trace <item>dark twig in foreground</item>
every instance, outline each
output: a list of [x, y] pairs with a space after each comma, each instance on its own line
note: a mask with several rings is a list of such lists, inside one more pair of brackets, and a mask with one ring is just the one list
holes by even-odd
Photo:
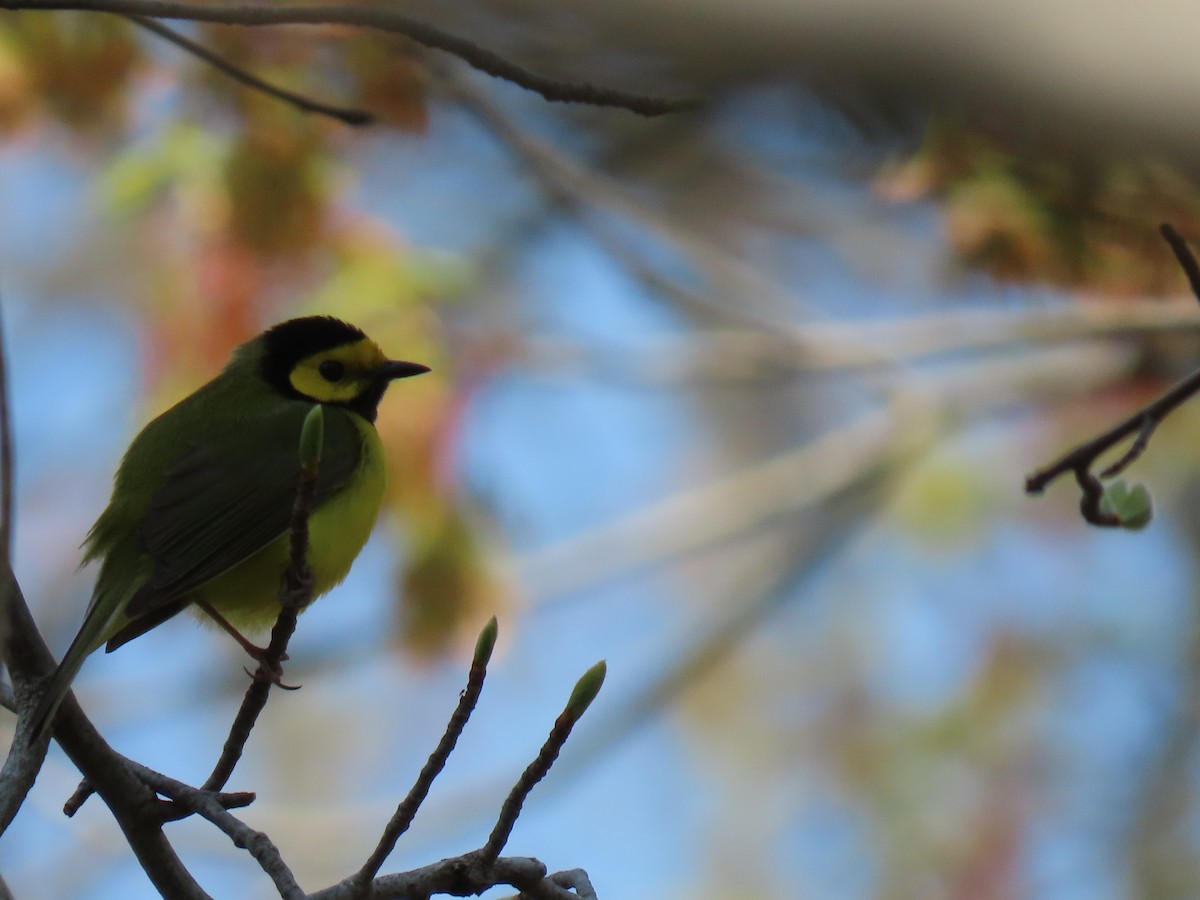
[[1200, 369], [1172, 387], [1168, 392], [1107, 431], [1072, 450], [1055, 462], [1029, 476], [1026, 481], [1026, 492], [1032, 494], [1041, 493], [1049, 483], [1069, 471], [1087, 472], [1100, 456], [1130, 436], [1138, 434], [1129, 450], [1118, 460], [1100, 473], [1101, 477], [1108, 478], [1117, 475], [1140, 456], [1156, 427], [1175, 409], [1200, 390]]
[[457, 56], [478, 70], [528, 89], [553, 102], [569, 102], [624, 109], [645, 116], [654, 116], [691, 109], [699, 105], [695, 98], [664, 98], [633, 93], [586, 83], [561, 80], [534, 73], [475, 43], [426, 23], [399, 14], [389, 7], [336, 4], [306, 6], [277, 4], [251, 5], [215, 2], [202, 4], [167, 0], [0, 0], [0, 9], [21, 10], [73, 10], [220, 23], [252, 27], [288, 24], [339, 24], [399, 34], [421, 45]]
[[[1068, 472], [1073, 472], [1082, 493], [1080, 508], [1084, 519], [1090, 523], [1105, 527], [1121, 526], [1122, 522], [1118, 516], [1103, 510], [1101, 502], [1105, 490], [1101, 480], [1111, 478], [1121, 473], [1145, 451], [1155, 430], [1174, 410], [1200, 391], [1200, 369], [1197, 369], [1161, 396], [1109, 430], [1071, 450], [1061, 458], [1027, 477], [1024, 490], [1030, 494], [1040, 494], [1053, 481]], [[1200, 265], [1183, 239], [1173, 227], [1164, 223], [1159, 230], [1170, 245], [1196, 296], [1200, 301]], [[1097, 475], [1092, 470], [1099, 458], [1132, 435], [1136, 436], [1124, 454]]]
[[1200, 266], [1181, 234], [1168, 223], [1161, 223], [1160, 228], [1160, 233], [1170, 246], [1176, 258], [1184, 272], [1194, 295], [1200, 300]]
[[327, 116], [354, 127], [366, 126], [374, 122], [374, 116], [366, 111], [335, 106], [321, 102], [271, 84], [218, 55], [209, 49], [154, 19], [145, 16], [129, 14], [124, 17], [137, 25], [157, 35], [202, 60], [241, 84], [291, 105], [303, 111]]

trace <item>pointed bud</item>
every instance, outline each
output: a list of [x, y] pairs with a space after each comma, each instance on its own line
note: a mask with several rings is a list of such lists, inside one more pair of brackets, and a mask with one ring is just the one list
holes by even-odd
[[605, 679], [606, 673], [606, 662], [602, 660], [587, 670], [577, 682], [571, 694], [565, 711], [576, 719], [582, 716], [598, 694]]
[[498, 629], [497, 619], [494, 615], [484, 627], [480, 633], [476, 643], [472, 662], [474, 666], [486, 666], [490, 659], [497, 639]]

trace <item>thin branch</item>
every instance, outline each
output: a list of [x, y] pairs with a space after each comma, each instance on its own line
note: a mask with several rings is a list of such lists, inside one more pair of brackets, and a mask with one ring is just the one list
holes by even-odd
[[448, 723], [442, 738], [422, 769], [417, 780], [388, 823], [374, 851], [357, 873], [347, 881], [364, 885], [375, 876], [403, 833], [407, 830], [437, 777], [443, 769], [478, 701], [486, 676], [487, 664], [495, 643], [497, 622], [493, 616], [482, 632], [473, 657], [466, 687], [460, 696], [459, 702]]
[[187, 37], [152, 18], [138, 15], [125, 15], [129, 21], [163, 38], [204, 61], [241, 84], [282, 101], [303, 111], [330, 117], [354, 127], [362, 127], [374, 123], [374, 116], [367, 111], [330, 105], [271, 84], [256, 76]]
[[1162, 223], [1159, 230], [1161, 235], [1168, 243], [1187, 278], [1193, 294], [1200, 300], [1200, 267], [1185, 240], [1174, 227], [1167, 223]]
[[1071, 450], [1058, 460], [1028, 476], [1024, 487], [1028, 494], [1040, 494], [1053, 481], [1067, 472], [1089, 469], [1099, 457], [1133, 434], [1140, 435], [1133, 448], [1101, 474], [1105, 477], [1111, 477], [1119, 473], [1139, 455], [1153, 429], [1176, 408], [1200, 391], [1200, 368], [1157, 399], [1103, 433]]
[[604, 680], [605, 664], [596, 664], [578, 681], [564, 710], [538, 756], [513, 787], [488, 842], [483, 848], [410, 872], [374, 877], [425, 799], [434, 780], [440, 774], [478, 700], [486, 675], [486, 667], [496, 641], [496, 621], [493, 617], [484, 628], [476, 644], [468, 684], [438, 746], [422, 770], [419, 778], [388, 824], [376, 849], [359, 872], [332, 886], [310, 895], [309, 900], [344, 900], [368, 896], [380, 900], [395, 897], [429, 897], [440, 892], [460, 896], [479, 894], [496, 885], [506, 884], [519, 888], [521, 896], [536, 900], [577, 900], [581, 897], [596, 899], [586, 874], [581, 869], [546, 876], [546, 866], [534, 859], [499, 859], [499, 854], [531, 789], [547, 774], [572, 729], [597, 694]]
[[596, 696], [604, 680], [606, 668], [602, 661], [591, 668], [578, 681], [565, 708], [559, 716], [535, 759], [528, 765], [507, 796], [492, 832], [478, 854], [489, 864], [496, 860], [503, 849], [519, 816], [524, 803], [531, 791], [549, 772], [575, 726]]
[[290, 24], [339, 24], [399, 34], [421, 45], [457, 56], [477, 69], [535, 92], [552, 102], [569, 102], [625, 109], [644, 116], [655, 116], [695, 108], [700, 102], [693, 98], [673, 99], [632, 93], [582, 82], [566, 81], [537, 74], [466, 39], [380, 6], [336, 5], [292, 6], [279, 4], [251, 6], [226, 3], [201, 4], [164, 0], [0, 0], [0, 9], [19, 10], [74, 10], [184, 20], [213, 22], [251, 27]]
[[[1117, 527], [1123, 524], [1117, 515], [1102, 510], [1101, 504], [1104, 488], [1100, 479], [1113, 477], [1122, 472], [1144, 452], [1154, 431], [1174, 410], [1200, 391], [1200, 369], [1197, 369], [1157, 399], [1145, 406], [1123, 421], [1094, 438], [1072, 449], [1058, 460], [1028, 476], [1025, 485], [1026, 494], [1041, 494], [1049, 484], [1067, 472], [1073, 473], [1082, 493], [1080, 507], [1083, 518], [1090, 523], [1104, 527]], [[1200, 265], [1183, 239], [1173, 227], [1164, 223], [1159, 230], [1170, 245], [1196, 296], [1200, 301]], [[1138, 435], [1125, 453], [1115, 462], [1096, 475], [1091, 471], [1100, 457], [1133, 434]]]

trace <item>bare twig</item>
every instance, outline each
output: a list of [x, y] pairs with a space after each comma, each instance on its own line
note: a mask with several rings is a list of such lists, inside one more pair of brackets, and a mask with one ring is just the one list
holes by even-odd
[[699, 102], [693, 98], [673, 99], [637, 94], [587, 83], [559, 80], [534, 73], [464, 38], [449, 33], [429, 24], [399, 14], [391, 7], [339, 4], [300, 6], [278, 4], [253, 6], [227, 3], [192, 3], [169, 0], [0, 0], [0, 9], [19, 10], [74, 10], [184, 20], [214, 22], [251, 27], [290, 24], [339, 24], [399, 34], [423, 46], [449, 53], [488, 74], [524, 87], [551, 101], [578, 103], [625, 109], [644, 116], [655, 116], [694, 108]]
[[1161, 235], [1168, 243], [1187, 278], [1193, 294], [1200, 300], [1200, 267], [1185, 240], [1173, 226], [1168, 223], [1162, 223], [1159, 230]]
[[84, 778], [77, 786], [75, 790], [64, 803], [62, 811], [68, 818], [73, 817], [86, 802], [95, 792], [95, 790], [88, 779]]
[[1166, 393], [1107, 431], [1070, 451], [1058, 460], [1028, 476], [1025, 487], [1027, 493], [1039, 494], [1053, 481], [1067, 472], [1088, 472], [1099, 457], [1133, 434], [1138, 435], [1130, 449], [1116, 462], [1102, 471], [1101, 476], [1107, 478], [1118, 474], [1141, 454], [1155, 428], [1175, 409], [1200, 390], [1200, 369], [1177, 384]]
[[474, 653], [466, 687], [438, 745], [427, 761], [415, 783], [386, 826], [376, 848], [360, 870], [349, 881], [364, 885], [375, 876], [403, 833], [407, 830], [435, 780], [443, 769], [477, 703], [486, 675], [487, 664], [495, 644], [498, 621], [493, 617], [482, 631]]
[[479, 852], [485, 862], [491, 863], [495, 861], [506, 844], [524, 803], [530, 792], [548, 773], [573, 729], [599, 691], [605, 676], [605, 664], [601, 662], [591, 668], [579, 679], [566, 706], [557, 719], [550, 733], [536, 757], [526, 768], [506, 798], [496, 823], [487, 841]]
[[330, 105], [271, 84], [256, 76], [171, 28], [152, 18], [132, 14], [124, 17], [135, 24], [159, 36], [192, 54], [243, 85], [289, 104], [303, 111], [327, 116], [354, 127], [366, 126], [374, 122], [374, 116], [367, 111]]

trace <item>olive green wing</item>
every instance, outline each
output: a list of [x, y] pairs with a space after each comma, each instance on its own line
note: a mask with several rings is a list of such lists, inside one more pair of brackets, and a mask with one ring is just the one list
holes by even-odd
[[[138, 539], [144, 552], [153, 560], [150, 578], [131, 598], [124, 611], [129, 618], [153, 620], [147, 628], [175, 613], [190, 592], [237, 565], [287, 532], [299, 481], [299, 437], [309, 404], [287, 403], [278, 412], [248, 416], [234, 432], [215, 434], [185, 452], [167, 472], [163, 485], [154, 493], [138, 526]], [[345, 485], [359, 467], [363, 440], [349, 413], [326, 406], [322, 455], [313, 505], [319, 505]]]

